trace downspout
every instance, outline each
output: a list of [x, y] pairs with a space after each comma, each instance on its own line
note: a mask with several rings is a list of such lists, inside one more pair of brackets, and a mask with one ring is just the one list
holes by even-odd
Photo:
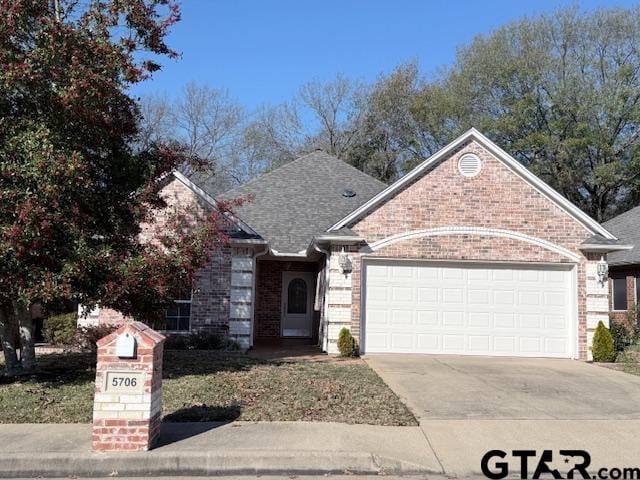
[[254, 252], [252, 259], [253, 267], [252, 292], [251, 313], [251, 323], [250, 344], [250, 348], [253, 348], [254, 344], [255, 317], [255, 311], [257, 298], [256, 297], [257, 268], [257, 258], [261, 256], [266, 255], [271, 250], [266, 245], [264, 251], [257, 253]]
[[325, 290], [323, 293], [324, 296], [322, 308], [323, 309], [322, 316], [322, 322], [324, 322], [323, 331], [324, 334], [321, 340], [322, 344], [321, 346], [322, 350], [326, 352], [328, 348], [328, 319], [327, 315], [328, 311], [328, 301], [329, 283], [330, 277], [329, 273], [330, 269], [330, 251], [320, 248], [314, 241], [313, 246], [315, 250], [325, 255]]

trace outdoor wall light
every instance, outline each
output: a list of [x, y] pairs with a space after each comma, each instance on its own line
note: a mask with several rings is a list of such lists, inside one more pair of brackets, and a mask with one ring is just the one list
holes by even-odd
[[606, 261], [605, 262], [604, 257], [601, 257], [601, 258], [597, 264], [597, 272], [598, 280], [602, 286], [604, 284], [608, 277], [608, 265]]
[[348, 255], [343, 248], [340, 254], [339, 253], [339, 257], [338, 261], [341, 273], [345, 274], [351, 272], [352, 268], [352, 264], [350, 259]]

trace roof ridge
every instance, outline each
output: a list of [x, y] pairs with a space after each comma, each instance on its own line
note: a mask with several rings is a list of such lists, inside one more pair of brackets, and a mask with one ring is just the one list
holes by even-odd
[[341, 162], [341, 163], [359, 174], [375, 181], [381, 186], [388, 186], [387, 184], [372, 176], [360, 170], [346, 161], [323, 150], [316, 149], [312, 151], [302, 155], [289, 162], [286, 163], [272, 170], [263, 173], [242, 184], [236, 186], [217, 195], [216, 198], [233, 194], [234, 190], [244, 189], [260, 180], [262, 180], [274, 173], [279, 171], [286, 167], [290, 166], [293, 164], [306, 159], [311, 156], [318, 153]]
[[326, 152], [321, 151], [326, 155], [339, 161], [352, 170], [363, 176], [365, 176], [375, 181], [386, 188], [388, 184], [359, 169], [348, 162], [342, 159], [335, 155], [330, 154]]
[[311, 155], [315, 150], [314, 151], [307, 153], [292, 160], [283, 164], [276, 168], [263, 173], [253, 178], [248, 181], [223, 192], [215, 197], [224, 196], [236, 190], [241, 189], [267, 177], [276, 172]]

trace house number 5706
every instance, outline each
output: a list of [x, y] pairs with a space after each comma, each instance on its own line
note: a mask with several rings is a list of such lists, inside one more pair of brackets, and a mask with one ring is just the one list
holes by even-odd
[[111, 385], [115, 387], [136, 387], [137, 385], [137, 378], [123, 377], [112, 377], [111, 381]]

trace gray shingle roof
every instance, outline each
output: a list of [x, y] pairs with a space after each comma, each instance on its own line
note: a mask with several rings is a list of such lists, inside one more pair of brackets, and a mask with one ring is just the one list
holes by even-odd
[[640, 205], [604, 223], [603, 226], [617, 237], [622, 243], [633, 245], [634, 249], [614, 252], [607, 254], [607, 260], [610, 265], [640, 264]]
[[[252, 200], [235, 209], [235, 214], [270, 243], [270, 247], [281, 253], [297, 253], [307, 248], [314, 236], [326, 231], [331, 226], [388, 186], [373, 178], [350, 165], [324, 152], [315, 151], [233, 189], [217, 197], [223, 199], [244, 197]], [[342, 195], [346, 189], [354, 190], [355, 196], [350, 197]]]

